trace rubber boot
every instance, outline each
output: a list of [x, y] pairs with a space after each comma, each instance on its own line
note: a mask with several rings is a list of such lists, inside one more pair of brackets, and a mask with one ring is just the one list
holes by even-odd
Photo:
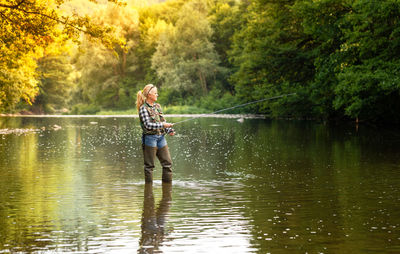
[[160, 149], [157, 150], [157, 156], [161, 164], [163, 170], [162, 173], [162, 181], [165, 182], [172, 182], [172, 162], [169, 151], [168, 146], [168, 144]]
[[155, 156], [156, 158], [157, 149], [156, 147], [152, 147], [144, 145], [143, 151], [144, 157], [144, 166], [145, 182], [148, 183], [152, 183], [153, 179], [153, 174], [154, 164]]

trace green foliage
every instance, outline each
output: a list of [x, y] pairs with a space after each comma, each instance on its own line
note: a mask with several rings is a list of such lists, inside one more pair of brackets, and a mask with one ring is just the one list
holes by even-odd
[[96, 115], [137, 115], [137, 110], [135, 109], [131, 109], [127, 110], [101, 110], [97, 112], [96, 111]]
[[71, 75], [73, 72], [73, 66], [68, 62], [68, 58], [64, 56], [59, 56], [49, 55], [38, 60], [38, 71], [40, 74], [40, 81], [39, 86], [40, 90], [39, 94], [35, 99], [32, 111], [36, 113], [54, 113], [57, 109], [59, 111], [67, 106], [68, 99], [70, 96], [71, 89], [73, 88], [73, 81]]
[[[232, 49], [229, 54], [231, 62], [237, 67], [237, 71], [231, 76], [231, 82], [235, 83], [236, 96], [243, 102], [251, 101], [282, 94], [306, 89], [308, 83], [313, 77], [314, 72], [313, 61], [313, 53], [308, 44], [309, 39], [303, 32], [299, 18], [292, 10], [293, 5], [295, 1], [270, 2], [254, 1], [247, 6], [247, 2], [241, 10], [244, 12], [240, 15], [243, 20], [241, 30], [234, 35]], [[271, 106], [269, 101], [258, 105], [250, 106], [251, 110], [258, 113], [271, 114]], [[278, 106], [287, 106], [283, 100], [281, 104], [275, 104], [273, 108], [275, 112], [274, 115], [281, 111]], [[300, 116], [307, 116], [311, 108], [304, 108], [302, 112], [296, 112]]]
[[166, 114], [197, 114], [210, 113], [205, 110], [206, 109], [195, 107], [197, 106], [188, 106], [183, 105], [181, 106], [168, 106], [163, 108], [163, 113]]
[[333, 101], [335, 97], [335, 88], [338, 84], [337, 75], [340, 71], [341, 57], [339, 53], [340, 48], [343, 41], [343, 33], [341, 27], [343, 27], [345, 14], [350, 10], [349, 1], [343, 0], [326, 0], [322, 1], [299, 1], [294, 5], [292, 9], [296, 16], [300, 18], [305, 38], [304, 46], [308, 47], [312, 55], [314, 66], [314, 76], [306, 88], [307, 95], [304, 94], [305, 91], [296, 91], [303, 94], [303, 99], [300, 103], [309, 105], [308, 110], [311, 116], [327, 119], [337, 115], [333, 106]]
[[[229, 92], [225, 92], [225, 93], [218, 89], [212, 89], [207, 96], [202, 97], [195, 103], [198, 107], [206, 109], [208, 113], [227, 108], [234, 106], [237, 102], [233, 96]], [[225, 113], [232, 113], [236, 111], [230, 110], [232, 111], [228, 111]]]
[[91, 115], [95, 114], [101, 110], [99, 106], [92, 104], [88, 104], [78, 103], [80, 104], [75, 104], [72, 108], [70, 112], [70, 114], [75, 115]]
[[319, 1], [303, 0], [301, 1], [253, 1], [249, 3], [244, 2], [239, 9], [243, 12], [241, 29], [234, 34], [232, 48], [228, 55], [236, 71], [231, 77], [231, 81], [235, 86], [236, 96], [244, 102], [272, 95], [296, 92], [296, 96], [273, 101], [269, 101], [253, 107], [255, 111], [276, 116], [292, 116], [330, 119], [345, 116], [373, 121], [384, 120], [399, 123], [399, 88], [396, 74], [399, 69], [399, 20], [400, 2], [393, 0], [378, 1], [358, 0], [353, 1], [341, 0], [323, 0]]
[[166, 87], [162, 87], [159, 91], [159, 93], [158, 102], [162, 105], [171, 105], [171, 106], [187, 104], [193, 104], [191, 100], [190, 102], [189, 100], [194, 97], [188, 96], [188, 94], [184, 91], [178, 90], [171, 88]]
[[335, 99], [334, 104], [336, 109], [344, 109], [346, 116], [374, 121], [388, 120], [392, 122], [400, 123], [400, 118], [399, 113], [400, 86], [398, 74], [400, 69], [400, 26], [398, 19], [400, 12], [400, 1], [388, 0], [378, 2], [372, 1], [359, 0], [354, 2], [353, 11], [346, 13], [346, 25], [343, 30], [345, 41], [342, 45], [341, 53], [343, 60], [341, 64], [341, 70], [338, 76], [339, 83], [335, 90], [337, 95]]
[[334, 104], [336, 108], [340, 108], [344, 107], [346, 115], [356, 118], [371, 120], [381, 120], [390, 117], [392, 121], [400, 123], [399, 111], [400, 79], [398, 75], [400, 68], [399, 61], [383, 62], [374, 59], [370, 61], [365, 61], [363, 65], [349, 67], [339, 75], [339, 84], [336, 88], [337, 97]]
[[156, 51], [152, 57], [152, 68], [156, 71], [158, 76], [164, 81], [164, 85], [173, 88], [187, 91], [194, 95], [208, 93], [210, 80], [214, 77], [220, 68], [218, 65], [219, 60], [217, 55], [210, 40], [212, 31], [207, 19], [207, 7], [203, 0], [194, 0], [185, 4], [179, 12], [179, 18], [175, 26], [170, 24], [160, 36], [156, 49]]
[[[250, 1], [220, 0], [172, 0], [159, 3], [155, 0], [129, 0], [126, 5], [113, 0], [118, 5], [75, 0], [47, 1], [37, 0], [21, 1], [0, 1], [1, 28], [0, 35], [0, 111], [14, 112], [21, 108], [21, 99], [32, 106], [31, 110], [38, 112], [55, 112], [66, 106], [75, 114], [93, 114], [102, 109], [129, 113], [134, 107], [137, 92], [150, 82], [159, 88], [159, 101], [168, 113], [208, 113], [252, 101], [284, 94], [296, 93], [295, 95], [266, 101], [230, 111], [226, 113], [260, 113], [275, 117], [291, 117], [321, 119], [340, 119], [347, 118], [371, 121], [387, 121], [400, 124], [400, 84], [398, 76], [400, 69], [400, 2], [396, 0], [371, 1], [367, 0], [287, 0], [281, 1], [259, 0]], [[70, 41], [79, 42], [79, 48], [70, 46]]]
[[228, 54], [232, 46], [232, 38], [235, 32], [240, 25], [240, 13], [239, 8], [235, 1], [229, 0], [220, 0], [222, 1], [217, 1], [210, 11], [208, 18], [213, 32], [210, 40], [213, 43], [215, 50], [219, 57], [221, 66], [225, 68], [220, 71], [215, 78], [223, 85], [223, 89], [233, 93], [235, 87], [227, 80], [231, 74], [233, 69], [233, 65], [229, 61]]
[[119, 28], [115, 32], [127, 42], [122, 49], [117, 43], [111, 50], [100, 44], [94, 44], [88, 36], [81, 44], [80, 50], [76, 52], [76, 65], [81, 74], [79, 90], [74, 91], [82, 97], [80, 103], [86, 103], [100, 105], [105, 108], [122, 109], [126, 109], [133, 105], [132, 101], [135, 95], [136, 85], [135, 80], [129, 77], [136, 74], [139, 60], [133, 50], [138, 44], [138, 15], [136, 10], [126, 8], [111, 6], [107, 7], [93, 14], [98, 23], [103, 23], [112, 24]]

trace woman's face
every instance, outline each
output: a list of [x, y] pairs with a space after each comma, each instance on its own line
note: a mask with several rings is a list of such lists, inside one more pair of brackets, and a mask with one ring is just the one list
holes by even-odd
[[151, 89], [147, 96], [147, 98], [148, 100], [153, 102], [157, 101], [158, 95], [158, 91], [156, 87], [155, 87]]

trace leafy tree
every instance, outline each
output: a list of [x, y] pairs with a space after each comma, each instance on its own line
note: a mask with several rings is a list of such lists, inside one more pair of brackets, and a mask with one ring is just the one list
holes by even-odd
[[335, 88], [338, 84], [337, 73], [340, 72], [341, 58], [340, 51], [343, 40], [343, 33], [341, 28], [344, 24], [344, 16], [352, 9], [348, 0], [331, 0], [315, 1], [308, 0], [304, 1], [298, 1], [293, 5], [292, 10], [297, 19], [301, 21], [303, 32], [306, 39], [306, 44], [310, 51], [314, 67], [314, 77], [310, 82], [306, 90], [303, 91], [310, 100], [312, 104], [312, 116], [327, 119], [343, 114], [334, 110], [333, 101], [335, 98]]
[[18, 60], [15, 60], [9, 63], [4, 62], [0, 63], [0, 110], [3, 111], [7, 110], [10, 111], [14, 111], [16, 106], [18, 102], [22, 99], [31, 104], [31, 102], [34, 98], [38, 91], [36, 75], [36, 63], [33, 58], [35, 54], [31, 53], [29, 54], [25, 54], [20, 56]]
[[133, 80], [129, 77], [136, 72], [139, 60], [134, 53], [132, 54], [134, 48], [137, 47], [139, 38], [138, 31], [138, 14], [136, 10], [132, 8], [123, 8], [116, 6], [110, 6], [98, 11], [93, 14], [93, 19], [100, 24], [112, 24], [116, 29], [114, 32], [117, 37], [123, 38], [126, 43], [123, 48], [118, 44], [114, 44], [113, 49], [109, 49], [100, 44], [93, 43], [90, 38], [86, 38], [81, 44], [80, 49], [77, 53], [76, 65], [81, 74], [79, 89], [75, 92], [81, 97], [81, 102], [98, 105], [107, 108], [125, 108], [132, 104], [133, 93], [131, 84], [128, 82]]
[[68, 58], [64, 55], [46, 55], [38, 60], [38, 71], [40, 75], [39, 82], [39, 87], [40, 91], [38, 96], [35, 99], [33, 112], [37, 113], [53, 113], [57, 110], [60, 110], [66, 107], [73, 85], [73, 66], [69, 63]]
[[[241, 29], [234, 36], [232, 48], [229, 54], [231, 60], [236, 69], [230, 80], [234, 83], [237, 96], [244, 101], [256, 100], [275, 95], [297, 92], [297, 97], [281, 100], [271, 105], [270, 102], [261, 103], [249, 108], [256, 112], [263, 113], [272, 113], [276, 115], [292, 114], [306, 116], [310, 110], [310, 104], [306, 96], [303, 92], [306, 88], [308, 81], [313, 78], [314, 71], [312, 57], [308, 44], [308, 39], [304, 34], [297, 16], [293, 14], [292, 7], [296, 1], [259, 1], [243, 4], [241, 18], [243, 19]], [[286, 103], [292, 103], [289, 107]]]
[[[101, 41], [107, 46], [120, 41], [109, 35], [112, 27], [104, 26], [99, 26], [92, 22], [89, 16], [69, 15], [64, 15], [59, 7], [66, 1], [62, 0], [53, 0], [49, 1], [39, 0], [10, 0], [8, 1], [0, 1], [0, 37], [1, 41], [0, 54], [0, 69], [2, 70], [0, 76], [0, 110], [11, 110], [22, 99], [29, 103], [33, 101], [38, 91], [37, 84], [37, 76], [35, 71], [36, 65], [34, 59], [42, 56], [42, 49], [44, 49], [56, 41], [62, 40], [65, 41], [70, 39], [77, 40], [82, 32], [90, 34], [94, 40], [96, 38]], [[110, 2], [117, 2], [117, 0], [110, 0]]]
[[221, 62], [220, 65], [225, 68], [226, 72], [222, 72], [217, 76], [217, 80], [220, 80], [223, 85], [222, 90], [228, 90], [229, 92], [233, 92], [234, 88], [228, 81], [229, 76], [232, 74], [233, 67], [231, 63], [229, 62], [228, 53], [230, 51], [232, 44], [232, 38], [237, 28], [240, 27], [240, 13], [239, 6], [236, 1], [228, 0], [217, 0], [210, 11], [208, 18], [213, 32], [211, 37], [211, 41], [213, 44]]
[[175, 27], [171, 24], [160, 37], [157, 45], [157, 49], [152, 58], [152, 68], [157, 72], [158, 76], [164, 80], [165, 85], [172, 88], [179, 89], [195, 94], [201, 91], [204, 95], [208, 92], [210, 79], [212, 79], [221, 68], [218, 66], [219, 60], [217, 55], [210, 40], [212, 31], [206, 17], [207, 13], [207, 6], [202, 0], [194, 0], [184, 5], [179, 13], [179, 17]]
[[145, 18], [141, 17], [140, 30], [140, 37], [139, 46], [134, 50], [133, 54], [142, 60], [138, 62], [138, 66], [136, 78], [138, 82], [142, 81], [143, 84], [151, 83], [156, 84], [158, 83], [158, 78], [154, 70], [151, 69], [151, 60], [152, 56], [156, 50], [156, 44], [160, 35], [169, 28], [169, 24], [162, 19], [158, 20], [154, 20], [150, 18]]
[[341, 65], [341, 70], [338, 76], [339, 84], [335, 87], [336, 97], [334, 103], [336, 109], [344, 109], [345, 114], [353, 118], [358, 118], [371, 121], [379, 121], [384, 120], [392, 122], [400, 123], [400, 118], [398, 113], [400, 109], [400, 80], [398, 76], [400, 69], [400, 26], [398, 17], [400, 16], [400, 2], [393, 0], [376, 1], [356, 0], [352, 6], [352, 11], [347, 13], [346, 18], [346, 24], [343, 28], [345, 41], [341, 47], [341, 54], [343, 58]]

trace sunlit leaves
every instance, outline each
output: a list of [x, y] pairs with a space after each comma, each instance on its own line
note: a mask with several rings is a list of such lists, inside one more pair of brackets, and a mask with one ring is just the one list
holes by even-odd
[[[106, 6], [105, 8], [92, 13], [92, 19], [100, 24], [111, 25], [116, 28], [113, 32], [114, 35], [124, 41], [124, 45], [116, 44], [112, 44], [112, 50], [103, 45], [93, 43], [90, 37], [85, 37], [77, 54], [77, 60], [76, 65], [81, 74], [80, 85], [77, 92], [81, 95], [83, 102], [94, 104], [99, 104], [105, 107], [114, 107], [121, 104], [121, 98], [129, 97], [130, 90], [122, 86], [127, 76], [132, 74], [136, 70], [139, 60], [133, 53], [139, 43], [138, 14], [136, 10], [132, 8], [125, 8], [110, 6]], [[129, 102], [124, 102], [124, 108], [128, 105]]]
[[6, 65], [1, 66], [0, 71], [0, 108], [6, 109], [13, 110], [15, 105], [22, 99], [31, 104], [35, 97], [38, 91], [36, 75], [35, 68], [36, 70], [36, 62], [32, 59], [32, 55], [25, 55], [21, 56], [19, 60], [14, 63], [20, 67], [16, 68], [10, 68]]
[[61, 8], [62, 4], [67, 1], [59, 0], [15, 0], [7, 1], [1, 0], [0, 5], [0, 69], [4, 72], [1, 76], [0, 86], [1, 86], [0, 110], [11, 110], [21, 98], [30, 104], [33, 101], [37, 91], [37, 76], [35, 72], [36, 65], [34, 59], [40, 58], [47, 47], [54, 43], [62, 45], [62, 41], [72, 40], [78, 41], [82, 33], [90, 34], [91, 38], [100, 41], [106, 46], [111, 47], [116, 44], [124, 45], [124, 42], [111, 34], [112, 30], [112, 26], [104, 26], [93, 23], [89, 16], [80, 16], [76, 14], [65, 14]]
[[39, 85], [40, 91], [39, 95], [35, 98], [34, 113], [54, 113], [57, 109], [59, 113], [65, 106], [71, 95], [70, 93], [73, 88], [74, 74], [74, 67], [69, 63], [69, 59], [66, 55], [50, 54], [46, 54], [45, 56], [38, 60]]
[[210, 40], [212, 31], [207, 19], [207, 7], [203, 0], [194, 0], [184, 5], [178, 14], [179, 18], [175, 26], [168, 27], [160, 37], [158, 42], [157, 49], [152, 58], [152, 67], [164, 81], [165, 86], [173, 88], [187, 91], [193, 94], [199, 93], [201, 90], [204, 94], [208, 92], [208, 79], [214, 75], [219, 69], [218, 63], [219, 63], [218, 57]]

